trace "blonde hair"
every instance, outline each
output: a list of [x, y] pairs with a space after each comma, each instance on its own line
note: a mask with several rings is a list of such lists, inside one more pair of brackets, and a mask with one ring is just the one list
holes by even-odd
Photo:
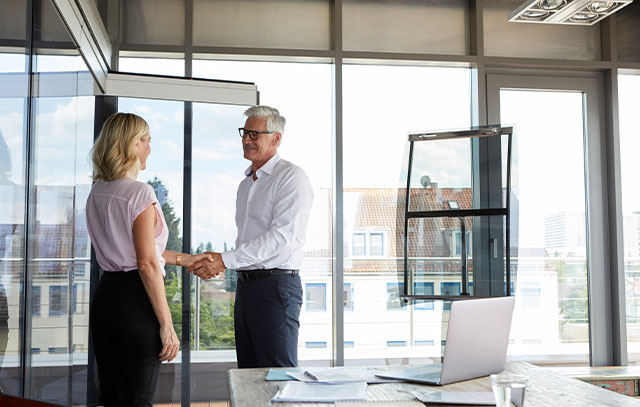
[[145, 120], [135, 114], [127, 113], [117, 113], [112, 115], [106, 120], [92, 149], [93, 175], [93, 180], [110, 181], [127, 177], [135, 179], [140, 171], [140, 163], [137, 155], [135, 143], [149, 132], [149, 127]]

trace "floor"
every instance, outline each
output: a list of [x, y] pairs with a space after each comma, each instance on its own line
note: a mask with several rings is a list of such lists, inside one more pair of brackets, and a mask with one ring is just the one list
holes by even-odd
[[[226, 401], [212, 401], [210, 402], [193, 402], [189, 405], [192, 407], [228, 407], [229, 403]], [[179, 407], [182, 405], [178, 402], [174, 403], [170, 403], [154, 404], [154, 407]]]

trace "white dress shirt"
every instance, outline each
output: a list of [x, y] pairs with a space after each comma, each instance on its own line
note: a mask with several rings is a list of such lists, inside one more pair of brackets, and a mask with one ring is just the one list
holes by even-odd
[[245, 172], [246, 178], [240, 183], [237, 194], [235, 219], [238, 231], [235, 249], [221, 254], [225, 266], [230, 269], [245, 270], [278, 268], [285, 269], [299, 269], [302, 261], [302, 250], [304, 243], [307, 225], [313, 198], [313, 191], [307, 176], [301, 168], [283, 159], [282, 160], [277, 153], [256, 172], [257, 180], [253, 181], [253, 172], [250, 166]]

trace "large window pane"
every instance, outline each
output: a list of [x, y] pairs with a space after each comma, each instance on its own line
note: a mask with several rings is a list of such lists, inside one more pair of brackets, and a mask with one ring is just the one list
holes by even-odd
[[[28, 356], [26, 370], [25, 396], [67, 405], [86, 402], [87, 357], [89, 344], [88, 307], [73, 312], [72, 293], [74, 284], [80, 284], [81, 290], [76, 292], [76, 298], [88, 303], [90, 247], [85, 218], [85, 202], [91, 187], [91, 169], [87, 158], [93, 142], [94, 128], [94, 111], [93, 80], [55, 8], [48, 0], [35, 2], [35, 13], [40, 16], [34, 31], [33, 82], [34, 89], [38, 89], [38, 95], [32, 102], [32, 149], [28, 215], [27, 276], [29, 280], [27, 291], [27, 304], [34, 306], [34, 310], [25, 309], [31, 320], [25, 331]], [[70, 380], [69, 371], [74, 366], [74, 380]]]
[[[358, 305], [353, 311], [345, 315], [345, 341], [354, 344], [344, 350], [347, 364], [380, 363], [382, 355], [393, 363], [399, 363], [407, 358], [440, 357], [440, 347], [423, 345], [441, 342], [442, 302], [418, 302], [409, 306], [398, 296], [405, 289], [398, 281], [398, 272], [402, 273], [403, 245], [400, 237], [405, 225], [397, 220], [398, 193], [406, 187], [406, 174], [402, 180], [403, 158], [408, 142], [408, 132], [469, 127], [470, 123], [470, 88], [468, 69], [392, 66], [346, 65], [343, 72], [344, 94], [344, 192], [345, 280], [353, 283], [357, 288], [354, 298]], [[414, 289], [421, 294], [440, 294], [440, 285], [434, 286], [432, 281], [420, 276]], [[426, 265], [422, 258], [421, 268]]]
[[18, 394], [19, 383], [20, 349], [22, 324], [20, 320], [21, 310], [20, 296], [23, 291], [24, 273], [24, 246], [25, 186], [24, 155], [26, 134], [28, 85], [28, 58], [26, 46], [26, 14], [27, 8], [25, 2], [12, 2], [12, 6], [3, 8], [3, 24], [0, 24], [0, 38], [8, 43], [10, 39], [19, 45], [13, 47], [5, 46], [0, 53], [0, 389], [3, 393]]
[[[282, 157], [302, 167], [309, 177], [314, 191], [314, 200], [309, 221], [301, 271], [303, 287], [312, 284], [308, 299], [312, 308], [302, 307], [298, 354], [300, 365], [319, 362], [328, 366], [332, 354], [331, 271], [331, 204], [330, 200], [331, 172], [331, 66], [326, 64], [223, 61], [201, 61], [195, 60], [193, 72], [195, 77], [216, 78], [254, 82], [260, 90], [260, 104], [276, 107], [288, 121], [279, 152]], [[244, 106], [217, 106], [194, 104], [193, 137], [193, 165], [192, 240], [194, 248], [220, 250], [231, 249], [235, 243], [237, 231], [234, 219], [237, 188], [250, 162], [243, 158], [240, 138], [236, 130], [246, 122], [243, 116]], [[191, 375], [197, 394], [205, 394], [225, 385], [224, 371], [235, 362], [231, 308], [234, 302], [235, 272], [230, 271], [223, 281], [199, 282], [199, 296], [194, 302], [199, 301], [199, 352], [194, 353], [193, 359], [200, 361], [206, 370], [223, 373], [207, 381], [204, 376]], [[224, 400], [227, 394], [221, 389], [213, 400]], [[324, 285], [325, 290], [322, 297], [314, 284]]]
[[640, 193], [638, 188], [637, 175], [640, 171], [640, 162], [636, 156], [636, 152], [640, 150], [640, 141], [638, 137], [637, 111], [640, 104], [640, 76], [622, 75], [619, 79], [620, 137], [622, 197], [624, 244], [625, 289], [627, 321], [627, 346], [629, 362], [637, 364], [640, 359]]
[[[184, 103], [180, 102], [139, 99], [119, 98], [118, 111], [134, 113], [146, 120], [150, 127], [151, 143], [151, 153], [147, 161], [147, 169], [139, 173], [138, 180], [149, 184], [154, 188], [169, 230], [167, 249], [182, 253], [183, 181], [184, 145]], [[180, 402], [181, 381], [180, 377], [182, 351], [173, 362], [162, 363], [154, 400], [159, 403]], [[166, 265], [165, 288], [175, 330], [182, 345], [182, 317], [183, 313], [182, 290], [182, 270], [176, 266]]]
[[[561, 92], [517, 90], [500, 90], [500, 113], [502, 123], [514, 124], [518, 137], [514, 149], [518, 157], [518, 188], [513, 189], [512, 211], [519, 214], [511, 224], [512, 240], [518, 247], [517, 254], [512, 252], [512, 273], [517, 273], [516, 300], [509, 352], [513, 355], [568, 355], [573, 361], [588, 362], [589, 324], [587, 309], [587, 257], [585, 213], [583, 103], [583, 95], [578, 92]], [[538, 114], [543, 105], [544, 115]]]

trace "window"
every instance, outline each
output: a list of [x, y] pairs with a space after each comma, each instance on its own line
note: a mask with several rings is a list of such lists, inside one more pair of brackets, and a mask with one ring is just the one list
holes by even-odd
[[[434, 295], [434, 283], [430, 282], [414, 282], [414, 295]], [[414, 303], [414, 309], [419, 310], [434, 310], [434, 304], [433, 300], [415, 300]]]
[[404, 301], [400, 298], [400, 294], [404, 292], [404, 283], [387, 283], [387, 309], [390, 310], [403, 309], [405, 305]]
[[354, 346], [354, 341], [344, 341], [344, 347], [347, 348], [353, 348]]
[[364, 233], [354, 233], [353, 236], [353, 256], [365, 256], [366, 254], [366, 234]]
[[354, 307], [353, 300], [353, 294], [354, 290], [353, 285], [352, 283], [344, 283], [344, 310], [347, 311], [353, 311]]
[[78, 288], [78, 284], [76, 283], [74, 283], [72, 289], [72, 312], [75, 314], [77, 311], [77, 306]]
[[327, 343], [323, 341], [318, 341], [314, 342], [306, 342], [305, 344], [306, 348], [325, 348], [327, 347]]
[[306, 295], [305, 299], [307, 311], [326, 311], [326, 283], [306, 283]]
[[[467, 128], [470, 124], [470, 77], [468, 69], [413, 66], [354, 64], [343, 65], [343, 158], [344, 162], [343, 193], [343, 228], [346, 245], [352, 244], [355, 233], [365, 233], [365, 255], [346, 259], [344, 265], [344, 281], [358, 281], [358, 308], [345, 315], [344, 332], [356, 344], [355, 348], [345, 353], [345, 362], [355, 359], [369, 359], [380, 363], [387, 346], [387, 339], [407, 338], [408, 344], [413, 344], [413, 338], [430, 338], [429, 332], [440, 332], [440, 322], [429, 312], [404, 312], [408, 304], [399, 297], [405, 291], [397, 272], [404, 272], [404, 265], [395, 260], [403, 255], [403, 243], [398, 232], [405, 227], [397, 222], [398, 193], [406, 189], [406, 178], [400, 182], [408, 133], [412, 131], [426, 131], [443, 128]], [[415, 257], [416, 270], [434, 270], [437, 256], [427, 255]], [[437, 349], [406, 347], [395, 350], [407, 357], [424, 357], [423, 351]], [[418, 179], [428, 174], [434, 182], [442, 182], [445, 175], [420, 173]], [[377, 311], [388, 311], [388, 318], [371, 316]], [[379, 248], [372, 247], [382, 240], [382, 256]], [[349, 247], [344, 256], [353, 255], [353, 248]], [[388, 332], [397, 333], [396, 338], [389, 338]], [[371, 92], [371, 83], [376, 83], [375, 92]], [[434, 290], [438, 291], [439, 287], [434, 282]]]
[[370, 256], [384, 256], [384, 233], [370, 233]]
[[401, 340], [399, 341], [387, 341], [387, 347], [406, 347], [407, 345], [407, 341], [403, 341]]
[[64, 286], [49, 286], [49, 315], [53, 316], [66, 315], [66, 307], [68, 300], [68, 287]]
[[[461, 237], [462, 235], [460, 231], [457, 231], [454, 233], [455, 237], [455, 251], [454, 255], [458, 256], [461, 255], [462, 251], [462, 242]], [[466, 246], [466, 251], [467, 255], [471, 255], [471, 250], [472, 244], [471, 237], [472, 235], [470, 231], [465, 232], [466, 240], [465, 242]]]
[[41, 314], [41, 287], [39, 286], [33, 286], [32, 289], [32, 315], [35, 316], [40, 316]]
[[540, 299], [541, 287], [539, 282], [521, 282], [520, 293], [521, 303], [523, 307], [532, 308], [536, 308], [540, 306]]
[[[461, 282], [441, 282], [441, 295], [445, 296], [449, 295], [453, 296], [456, 295], [460, 295], [461, 289]], [[443, 310], [451, 310], [451, 301], [445, 301], [443, 305]]]

